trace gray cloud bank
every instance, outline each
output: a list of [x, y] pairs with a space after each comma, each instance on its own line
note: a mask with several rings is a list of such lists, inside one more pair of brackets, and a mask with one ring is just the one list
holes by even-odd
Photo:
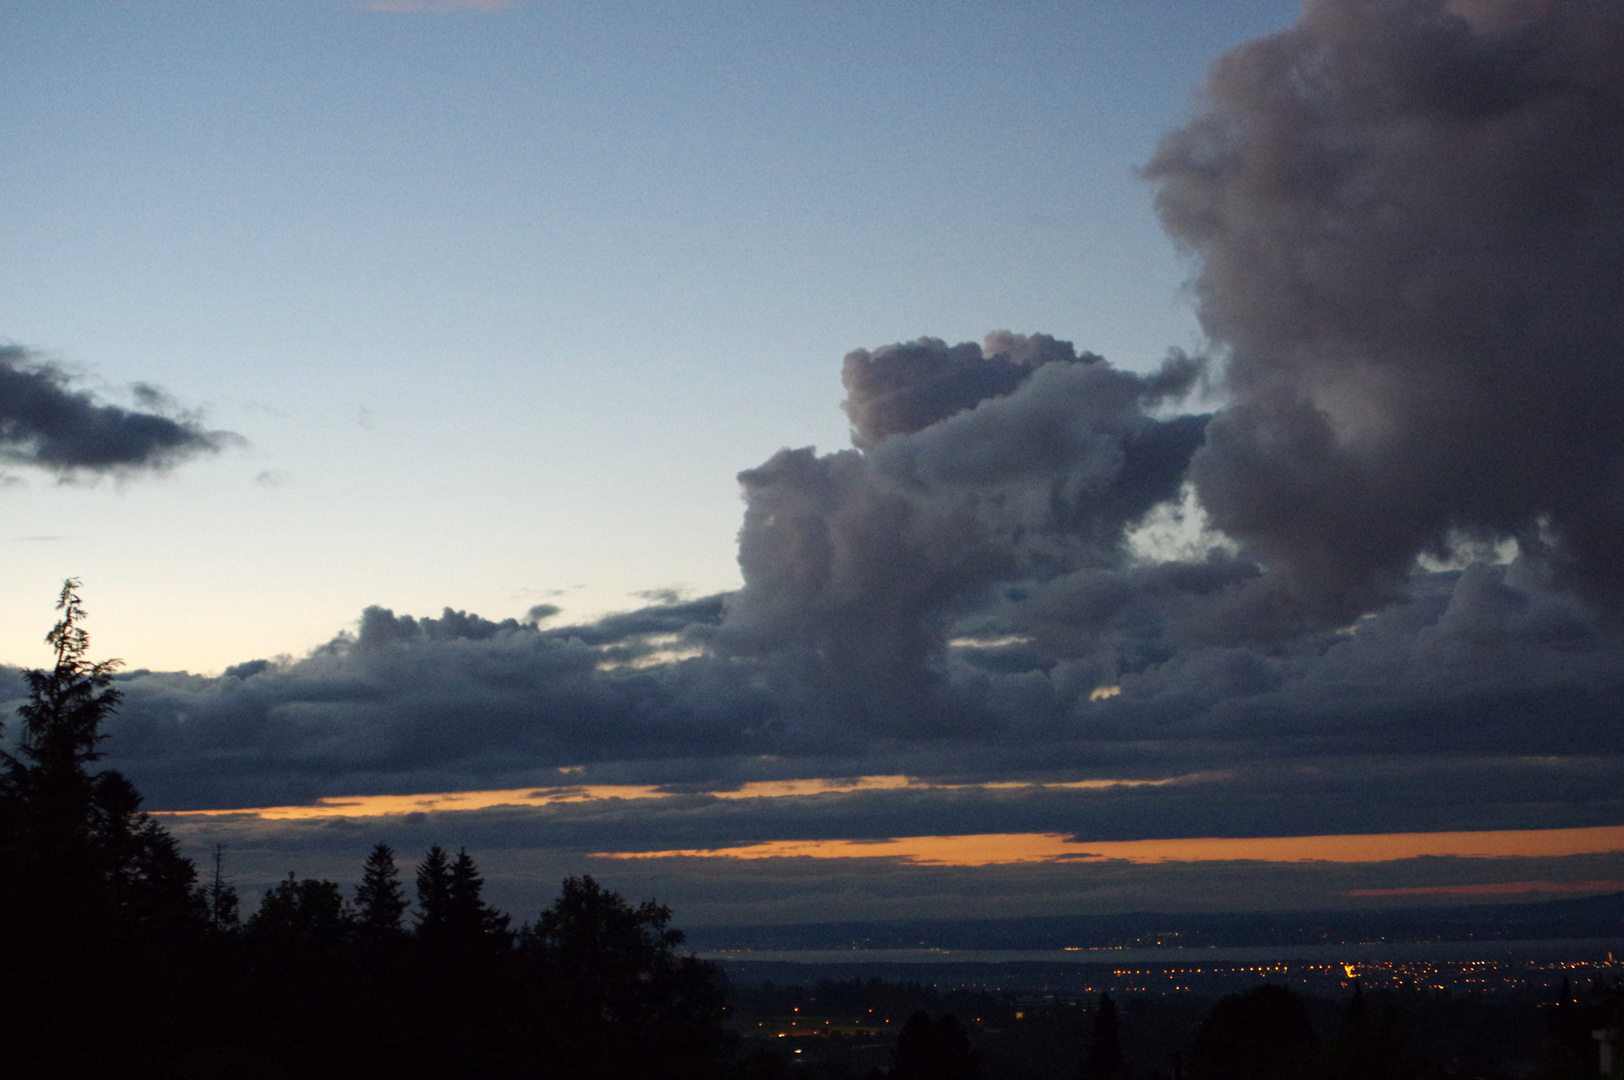
[[165, 415], [162, 409], [168, 403], [163, 394], [149, 386], [137, 386], [134, 393], [145, 412], [98, 402], [90, 392], [73, 389], [67, 372], [16, 345], [0, 345], [0, 463], [37, 467], [60, 475], [120, 473], [167, 468], [191, 456], [218, 449], [234, 437], [226, 433], [205, 430], [189, 417]]
[[1210, 73], [1202, 115], [1166, 140], [1147, 170], [1166, 229], [1197, 256], [1199, 310], [1207, 331], [1227, 348], [1230, 403], [1213, 424], [1192, 473], [1217, 527], [1260, 550], [1312, 609], [1352, 614], [1400, 582], [1415, 555], [1513, 535], [1585, 594], [1616, 610], [1624, 601], [1624, 429], [1618, 422], [1624, 387], [1624, 7], [1611, 0], [1558, 0], [1550, 4], [1458, 3], [1459, 17], [1441, 0], [1309, 0], [1297, 25], [1225, 55]]
[[786, 449], [742, 475], [741, 590], [558, 628], [451, 612], [422, 620], [370, 608], [357, 628], [297, 662], [247, 662], [216, 678], [140, 671], [121, 678], [126, 703], [106, 749], [161, 809], [266, 805], [331, 795], [555, 785], [567, 765], [581, 783], [652, 782], [688, 792], [776, 777], [901, 773], [943, 779], [1201, 777], [1165, 787], [1009, 796], [910, 793], [757, 807], [711, 799], [489, 816], [504, 829], [575, 849], [704, 846], [795, 836], [1038, 830], [1090, 838], [1619, 824], [1624, 660], [1624, 302], [1624, 8], [1574, 0], [1537, 19], [1422, 0], [1310, 0], [1294, 28], [1239, 48], [1215, 66], [1199, 115], [1167, 140], [1147, 170], [1170, 233], [1190, 250], [1211, 359], [1175, 353], [1143, 375], [1044, 335], [991, 334], [981, 346], [928, 339], [850, 354], [844, 367], [851, 450]]

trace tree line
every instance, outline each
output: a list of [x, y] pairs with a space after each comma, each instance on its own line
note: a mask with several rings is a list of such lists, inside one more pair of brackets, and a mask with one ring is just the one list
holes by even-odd
[[140, 810], [140, 795], [127, 777], [99, 766], [105, 723], [118, 707], [117, 661], [91, 661], [77, 581], [68, 581], [58, 600], [59, 619], [46, 639], [55, 654], [52, 668], [25, 672], [28, 693], [9, 752], [0, 750], [0, 1012], [6, 1024], [0, 1074], [18, 1077], [224, 1078], [423, 1077], [695, 1078], [714, 1076], [731, 1051], [720, 970], [681, 951], [669, 908], [651, 901], [635, 905], [586, 876], [567, 878], [557, 900], [519, 928], [482, 898], [483, 879], [471, 854], [432, 846], [416, 868], [413, 916], [391, 848], [379, 843], [366, 857], [353, 896], [331, 881], [290, 875], [265, 893], [257, 910], [244, 920], [219, 848], [206, 881], [161, 824]]

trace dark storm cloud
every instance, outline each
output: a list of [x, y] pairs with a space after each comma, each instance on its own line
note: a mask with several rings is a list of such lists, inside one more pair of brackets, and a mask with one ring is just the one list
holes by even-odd
[[[1068, 831], [1104, 839], [1215, 833], [1371, 831], [1601, 823], [1624, 815], [1613, 794], [1624, 759], [1624, 648], [1581, 607], [1524, 579], [1525, 567], [1479, 566], [1422, 580], [1411, 597], [1347, 628], [1264, 650], [1170, 642], [1156, 628], [1191, 592], [1127, 574], [1126, 602], [1102, 607], [1080, 646], [1045, 628], [1030, 641], [942, 649], [943, 707], [968, 710], [975, 721], [866, 731], [821, 723], [815, 681], [797, 685], [776, 657], [754, 658], [703, 650], [716, 627], [702, 620], [673, 635], [677, 604], [622, 617], [648, 634], [604, 633], [604, 642], [450, 611], [439, 619], [410, 619], [375, 608], [348, 634], [296, 662], [248, 661], [217, 677], [137, 671], [119, 678], [125, 699], [106, 746], [111, 764], [130, 773], [156, 809], [290, 804], [332, 795], [586, 784], [662, 785], [690, 800], [616, 808], [564, 809], [533, 820], [553, 844], [595, 846], [709, 846], [791, 836], [998, 831]], [[764, 779], [900, 774], [943, 781], [1202, 778], [1178, 785], [1078, 793], [867, 793], [804, 803], [719, 801], [701, 793]], [[12, 709], [24, 691], [12, 669], [0, 694]], [[1108, 679], [1116, 696], [1095, 698], [1090, 689]]]
[[[297, 663], [247, 662], [214, 679], [182, 673], [133, 672], [119, 678], [126, 700], [116, 723], [117, 761], [133, 773], [154, 804], [172, 807], [281, 803], [341, 791], [419, 790], [535, 784], [548, 769], [611, 757], [680, 757], [725, 748], [746, 752], [773, 713], [762, 692], [712, 662], [638, 668], [658, 647], [628, 639], [625, 628], [600, 634], [606, 645], [508, 620], [498, 623], [449, 609], [439, 618], [414, 619], [374, 607], [364, 614], [357, 634], [343, 634]], [[661, 632], [685, 617], [659, 606], [641, 614], [641, 626]], [[685, 612], [705, 609], [700, 604], [671, 606]]]
[[140, 384], [134, 392], [143, 412], [100, 403], [89, 392], [73, 389], [68, 374], [15, 345], [0, 346], [0, 462], [30, 465], [65, 474], [75, 472], [103, 473], [165, 468], [195, 454], [216, 450], [231, 437], [225, 433], [206, 431], [191, 420], [161, 414], [173, 405], [159, 390]]
[[985, 400], [1010, 393], [1038, 367], [1047, 362], [1090, 363], [1102, 359], [1093, 353], [1078, 354], [1072, 344], [1045, 334], [1015, 335], [1003, 330], [989, 335], [982, 347], [967, 342], [952, 346], [932, 337], [870, 350], [858, 349], [845, 356], [842, 377], [847, 396], [842, 406], [851, 422], [853, 445], [867, 451], [892, 435], [916, 432]]
[[738, 554], [745, 587], [729, 598], [714, 644], [727, 654], [774, 658], [800, 685], [816, 685], [816, 700], [807, 704], [835, 721], [873, 730], [952, 732], [977, 723], [971, 711], [946, 701], [941, 678], [947, 634], [954, 619], [985, 603], [992, 588], [1013, 579], [1054, 576], [1076, 566], [1114, 566], [1124, 561], [1124, 530], [1179, 491], [1189, 457], [1200, 443], [1205, 417], [1156, 418], [1152, 409], [1191, 390], [1202, 364], [1177, 353], [1150, 377], [1120, 371], [1094, 356], [1079, 362], [1070, 343], [998, 332], [982, 347], [927, 341], [848, 355], [846, 373], [856, 449], [820, 456], [812, 449], [786, 450], [740, 477], [747, 503]]
[[[1431, 856], [1373, 863], [1267, 863], [1250, 860], [1143, 864], [1112, 860], [965, 867], [918, 865], [887, 856], [885, 844], [875, 844], [869, 858], [754, 860], [674, 858], [651, 860], [592, 858], [593, 848], [563, 847], [544, 825], [545, 813], [490, 812], [340, 821], [271, 822], [223, 818], [165, 819], [189, 850], [203, 855], [222, 842], [228, 850], [228, 867], [246, 892], [265, 887], [292, 870], [354, 883], [365, 851], [380, 840], [393, 845], [403, 863], [417, 859], [429, 844], [467, 845], [478, 854], [492, 900], [523, 917], [548, 901], [563, 875], [585, 872], [634, 897], [656, 896], [675, 907], [683, 925], [872, 919], [938, 913], [943, 916], [1000, 918], [1091, 911], [1309, 909], [1383, 903], [1349, 896], [1353, 891], [1529, 881], [1624, 880], [1624, 855], [1473, 858]], [[1384, 903], [1412, 906], [1416, 897], [1388, 897]]]
[[[728, 848], [780, 840], [834, 839], [876, 843], [894, 837], [999, 833], [1058, 833], [1072, 837], [1080, 855], [1096, 844], [1155, 837], [1161, 839], [1586, 827], [1614, 823], [1620, 808], [1624, 764], [1593, 756], [1522, 760], [1414, 756], [1347, 761], [1330, 758], [1279, 763], [1237, 763], [1233, 769], [1183, 777], [1167, 783], [1086, 789], [1050, 787], [877, 789], [798, 796], [724, 798], [706, 793], [426, 813], [415, 825], [400, 815], [328, 823], [333, 829], [419, 827], [455, 830], [469, 846], [629, 852]], [[271, 821], [267, 829], [304, 829], [309, 825]]]
[[1166, 140], [1147, 170], [1165, 226], [1198, 260], [1197, 294], [1203, 326], [1229, 352], [1225, 381], [1232, 402], [1213, 420], [1192, 473], [1215, 526], [1262, 553], [1297, 589], [1294, 600], [1333, 618], [1351, 616], [1399, 585], [1415, 556], [1466, 542], [1516, 537], [1526, 552], [1544, 554], [1591, 598], [1624, 609], [1624, 250], [1624, 5], [1596, 0], [1457, 3], [1461, 18], [1442, 0], [1308, 0], [1295, 27], [1237, 48], [1213, 66], [1199, 117]]

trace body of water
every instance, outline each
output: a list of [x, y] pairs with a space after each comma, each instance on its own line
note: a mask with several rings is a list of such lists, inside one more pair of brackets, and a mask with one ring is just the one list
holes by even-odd
[[1386, 941], [1201, 948], [1157, 947], [1034, 950], [898, 949], [722, 950], [699, 952], [701, 958], [730, 964], [768, 963], [818, 965], [882, 964], [930, 965], [935, 964], [1009, 964], [1013, 963], [1091, 965], [1215, 963], [1270, 963], [1290, 961], [1325, 963], [1414, 960], [1515, 962], [1522, 961], [1605, 961], [1616, 955], [1624, 959], [1624, 937], [1511, 941]]

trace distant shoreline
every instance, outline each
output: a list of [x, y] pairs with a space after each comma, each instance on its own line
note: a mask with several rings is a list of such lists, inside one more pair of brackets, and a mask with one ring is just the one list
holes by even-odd
[[905, 949], [705, 950], [698, 953], [701, 958], [730, 965], [760, 963], [819, 965], [874, 964], [932, 965], [953, 964], [1037, 964], [1079, 967], [1140, 963], [1219, 962], [1228, 963], [1296, 961], [1326, 963], [1408, 959], [1422, 960], [1489, 961], [1580, 959], [1596, 962], [1615, 954], [1624, 963], [1624, 937], [1562, 939], [1377, 942], [1216, 947], [1154, 947], [1071, 949]]

